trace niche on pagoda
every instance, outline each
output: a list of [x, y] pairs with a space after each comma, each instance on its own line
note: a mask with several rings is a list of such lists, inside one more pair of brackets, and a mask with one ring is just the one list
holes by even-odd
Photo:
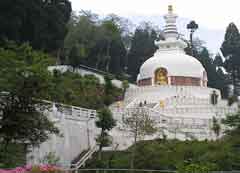
[[167, 85], [168, 83], [168, 73], [166, 69], [161, 67], [162, 68], [158, 68], [155, 72], [155, 84], [158, 85]]

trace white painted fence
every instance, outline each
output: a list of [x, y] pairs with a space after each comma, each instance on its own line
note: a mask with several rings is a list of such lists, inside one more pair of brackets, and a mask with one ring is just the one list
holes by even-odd
[[95, 138], [99, 131], [95, 126], [96, 111], [94, 110], [77, 107], [61, 104], [55, 104], [51, 102], [43, 101], [51, 107], [53, 107], [48, 110], [44, 110], [44, 113], [48, 116], [50, 120], [52, 120], [59, 129], [62, 136], [51, 135], [50, 139], [42, 144], [38, 147], [33, 148], [33, 152], [29, 153], [27, 157], [28, 163], [37, 164], [43, 162], [44, 157], [50, 153], [54, 153], [56, 157], [60, 159], [59, 164], [69, 167], [72, 160], [76, 158], [80, 153], [91, 148], [96, 147]]

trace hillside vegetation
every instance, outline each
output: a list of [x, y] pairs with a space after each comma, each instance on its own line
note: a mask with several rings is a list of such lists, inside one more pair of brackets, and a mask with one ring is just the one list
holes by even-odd
[[[136, 169], [147, 169], [170, 170], [179, 170], [191, 164], [193, 165], [197, 165], [206, 167], [210, 170], [240, 170], [240, 151], [239, 146], [240, 140], [238, 135], [233, 138], [228, 137], [224, 139], [216, 141], [189, 141], [167, 140], [159, 139], [151, 141], [143, 141], [138, 143], [136, 149], [136, 157], [134, 165]], [[128, 150], [124, 151], [108, 151], [104, 152], [102, 162], [99, 161], [95, 158], [89, 161], [86, 168], [95, 168], [99, 167], [110, 168], [130, 168], [131, 146]]]

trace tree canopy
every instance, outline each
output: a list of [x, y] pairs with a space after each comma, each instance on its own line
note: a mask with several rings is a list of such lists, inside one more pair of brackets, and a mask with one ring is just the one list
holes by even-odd
[[33, 48], [45, 51], [56, 55], [58, 50], [63, 47], [63, 40], [67, 33], [67, 23], [70, 17], [72, 9], [71, 8], [71, 4], [69, 0], [11, 0], [1, 0], [0, 5], [0, 21], [1, 25], [0, 30], [0, 40], [1, 44], [4, 40], [11, 40], [20, 43], [28, 42]]
[[49, 82], [50, 74], [47, 70], [47, 66], [51, 64], [51, 60], [48, 55], [41, 52], [34, 51], [29, 45], [25, 44], [19, 46], [10, 43], [4, 48], [0, 48], [0, 120], [0, 134], [1, 144], [3, 147], [0, 152], [0, 161], [4, 163], [9, 160], [1, 160], [7, 157], [10, 161], [14, 154], [9, 151], [9, 149], [13, 144], [24, 145], [38, 145], [47, 140], [50, 134], [59, 134], [58, 128], [55, 127], [53, 122], [41, 111], [41, 103], [40, 99], [47, 95], [47, 91], [49, 87]]
[[234, 95], [240, 95], [240, 81], [239, 83], [240, 77], [240, 34], [238, 29], [234, 23], [230, 23], [226, 30], [224, 40], [221, 47], [221, 51], [226, 60], [225, 59], [224, 66], [228, 73], [229, 72], [231, 76], [231, 80], [234, 87]]

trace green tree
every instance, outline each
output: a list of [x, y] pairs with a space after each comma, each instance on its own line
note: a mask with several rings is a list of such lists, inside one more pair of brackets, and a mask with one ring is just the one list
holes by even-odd
[[142, 64], [144, 62], [149, 58], [153, 56], [157, 48], [155, 45], [154, 41], [158, 39], [158, 34], [155, 28], [149, 24], [147, 23], [145, 23], [141, 25], [136, 29], [132, 39], [131, 46], [128, 57], [128, 72], [131, 76], [131, 80], [134, 81], [136, 81], [137, 75], [139, 72], [140, 67]]
[[[83, 58], [76, 63], [85, 65], [101, 70], [113, 73], [114, 74], [121, 75], [123, 72], [126, 65], [126, 50], [123, 39], [122, 32], [125, 32], [123, 28], [121, 20], [118, 16], [112, 15], [108, 16], [102, 20], [98, 19], [97, 15], [87, 12], [83, 11], [79, 16], [73, 15], [69, 23], [69, 32], [65, 40], [65, 52], [69, 59], [72, 59], [70, 55], [71, 51], [74, 46], [79, 45], [75, 54]], [[80, 58], [74, 58], [75, 60]]]
[[194, 44], [193, 42], [195, 54], [195, 58], [200, 61], [202, 65], [206, 71], [207, 72], [208, 84], [209, 87], [220, 89], [223, 97], [226, 98], [228, 94], [226, 93], [228, 92], [227, 89], [228, 82], [227, 77], [219, 67], [216, 67], [216, 66], [213, 60], [210, 55], [209, 51], [208, 50], [205, 46], [201, 45], [204, 44], [200, 41], [198, 41], [198, 44]]
[[96, 62], [92, 59], [91, 55], [90, 55], [92, 50], [95, 46], [99, 38], [100, 33], [98, 28], [96, 24], [96, 20], [98, 20], [97, 15], [88, 12], [82, 11], [83, 12], [79, 14], [81, 15], [77, 15], [73, 14], [70, 21], [68, 25], [68, 29], [69, 31], [65, 39], [64, 44], [65, 51], [66, 56], [70, 59], [71, 57], [71, 53], [72, 49], [78, 49], [80, 50], [76, 50], [76, 56], [79, 56], [83, 58], [82, 60], [77, 62], [77, 66], [81, 63], [83, 64], [87, 62], [88, 67], [89, 66], [94, 66]]
[[127, 89], [128, 87], [129, 89], [129, 82], [126, 80], [122, 81], [123, 94], [124, 92], [124, 95]]
[[71, 8], [71, 4], [69, 0], [36, 0], [32, 1], [20, 0], [2, 0], [0, 3], [0, 20], [1, 24], [0, 33], [0, 41], [2, 42], [5, 40], [12, 40], [19, 43], [29, 42], [31, 46], [35, 49], [43, 50], [52, 54], [58, 56], [63, 45], [63, 40], [67, 33], [67, 23], [70, 17], [72, 9]]
[[199, 26], [198, 25], [195, 21], [190, 21], [189, 25], [188, 23], [187, 25], [187, 29], [190, 30], [190, 43], [191, 55], [194, 56], [193, 40], [193, 36], [194, 32], [198, 29]]
[[108, 72], [109, 70], [111, 58], [110, 51], [112, 46], [112, 42], [117, 39], [120, 38], [120, 30], [113, 18], [108, 19], [108, 18], [104, 20], [101, 26], [102, 32], [104, 37], [103, 38], [106, 42], [106, 53], [104, 57], [105, 61], [105, 71], [107, 71]]
[[239, 31], [235, 24], [234, 23], [230, 23], [226, 30], [225, 36], [221, 48], [222, 53], [226, 60], [224, 65], [227, 71], [228, 72], [232, 75], [231, 76], [232, 83], [234, 87], [234, 95], [239, 95], [240, 93], [239, 85], [240, 85], [239, 81], [240, 79], [240, 36]]
[[216, 118], [217, 117], [213, 117], [212, 122], [212, 129], [216, 136], [216, 138], [217, 140], [219, 136], [221, 131], [221, 126]]
[[4, 146], [1, 158], [4, 163], [4, 155], [8, 154], [9, 148], [12, 144], [26, 145], [38, 145], [48, 139], [49, 134], [59, 134], [58, 130], [54, 125], [42, 111], [41, 99], [46, 96], [50, 77], [47, 66], [51, 64], [50, 58], [47, 55], [40, 52], [33, 51], [32, 48], [25, 44], [20, 46], [9, 43], [7, 48], [0, 48], [0, 113], [0, 132], [1, 144]]
[[99, 159], [101, 162], [102, 156], [102, 148], [109, 145], [110, 143], [110, 139], [108, 133], [115, 125], [116, 127], [116, 122], [113, 118], [111, 111], [107, 108], [103, 108], [98, 111], [97, 116], [96, 126], [99, 128], [101, 128], [101, 132], [99, 136], [98, 136], [96, 140], [99, 146]]
[[69, 65], [70, 65], [74, 68], [72, 69], [76, 69], [81, 63], [81, 62], [83, 59], [85, 55], [85, 50], [82, 46], [76, 45], [72, 47], [70, 51], [68, 59], [69, 63]]
[[123, 122], [126, 126], [127, 128], [133, 136], [134, 140], [133, 139], [133, 144], [131, 154], [131, 169], [134, 169], [134, 165], [136, 152], [136, 148], [137, 142], [140, 138], [145, 136], [154, 134], [156, 132], [155, 123], [149, 116], [149, 115], [145, 109], [140, 105], [140, 107], [137, 108], [125, 116]]
[[237, 113], [232, 115], [228, 115], [223, 121], [224, 124], [231, 128], [232, 129], [228, 129], [226, 132], [231, 135], [239, 134], [240, 130], [240, 112]]
[[213, 62], [215, 66], [220, 67], [222, 67], [224, 65], [222, 57], [221, 58], [220, 54], [217, 54], [215, 57]]

